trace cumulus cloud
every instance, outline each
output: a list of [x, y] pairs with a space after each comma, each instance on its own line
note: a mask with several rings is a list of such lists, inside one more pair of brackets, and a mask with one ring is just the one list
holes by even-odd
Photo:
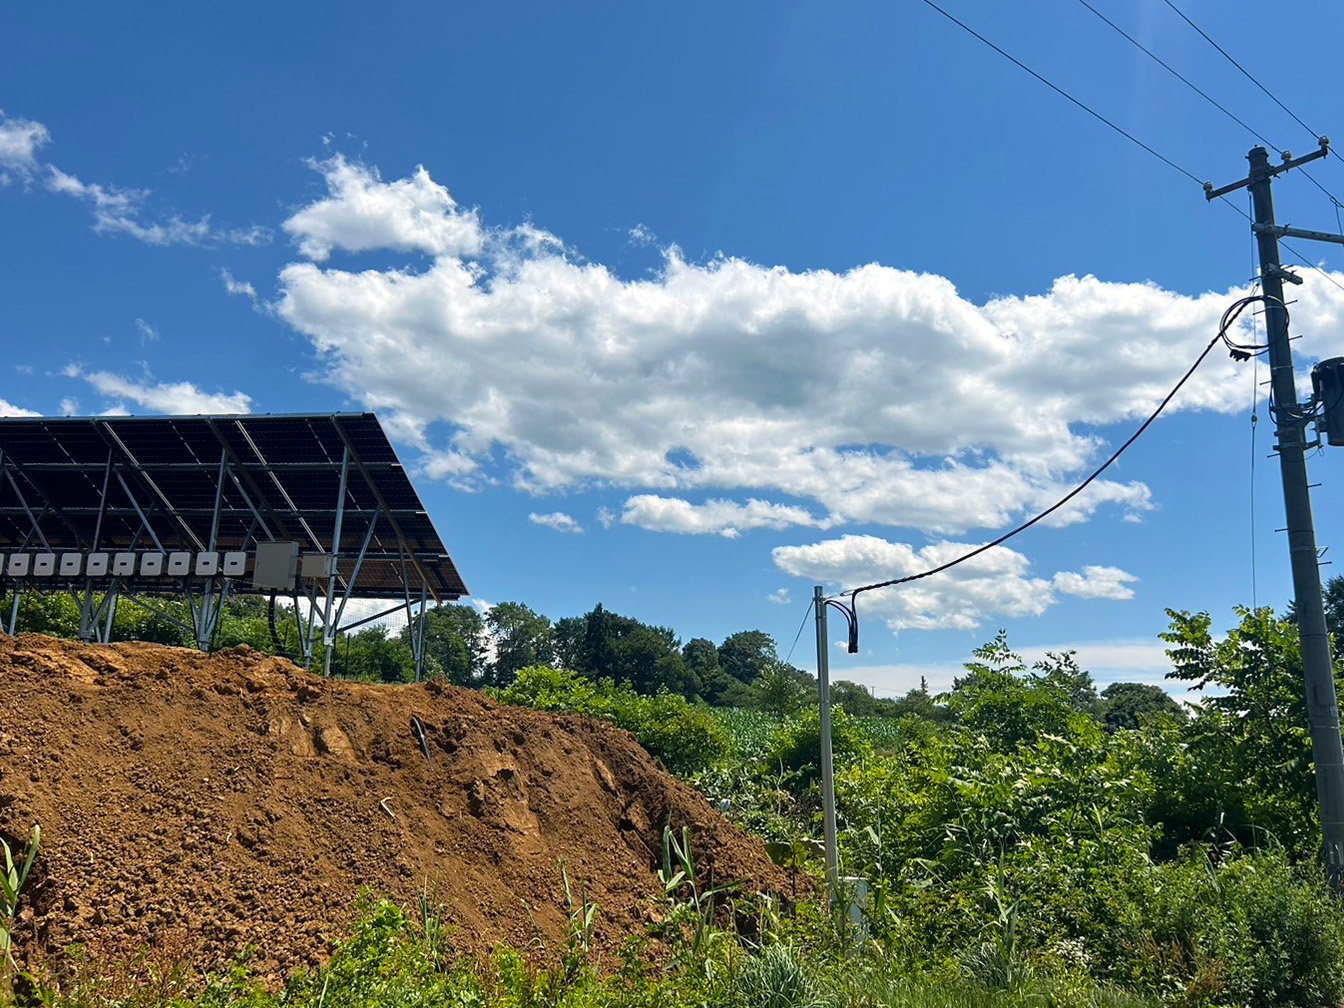
[[731, 538], [737, 537], [744, 530], [759, 528], [778, 529], [799, 525], [820, 526], [825, 524], [802, 508], [752, 499], [743, 504], [725, 500], [710, 500], [697, 506], [684, 499], [645, 494], [630, 497], [625, 503], [620, 521], [653, 531], [699, 534], [716, 534]]
[[75, 175], [38, 158], [38, 151], [51, 141], [47, 126], [35, 121], [7, 116], [0, 110], [0, 185], [9, 182], [16, 176], [25, 182], [40, 177], [47, 191], [83, 201], [92, 209], [95, 232], [107, 234], [124, 234], [151, 245], [261, 244], [270, 240], [270, 230], [256, 225], [243, 228], [214, 228], [208, 214], [192, 221], [172, 212], [161, 213], [149, 209], [150, 190], [83, 181]]
[[123, 415], [129, 412], [126, 403], [130, 402], [151, 413], [186, 415], [211, 414], [242, 414], [251, 412], [251, 397], [241, 392], [223, 393], [206, 393], [189, 382], [163, 383], [139, 382], [107, 372], [86, 372], [72, 364], [62, 371], [68, 377], [85, 379], [98, 393], [112, 401], [104, 412], [110, 415]]
[[[993, 619], [1040, 615], [1057, 602], [1057, 591], [1088, 598], [1127, 598], [1133, 594], [1124, 584], [1138, 579], [1114, 567], [1085, 567], [1083, 573], [1061, 572], [1048, 579], [1031, 575], [1029, 558], [1005, 546], [989, 550], [936, 576], [860, 595], [861, 612], [882, 617], [893, 631], [949, 629], [972, 630]], [[786, 573], [845, 589], [921, 573], [969, 553], [977, 544], [942, 541], [919, 548], [869, 535], [849, 535], [808, 545], [775, 547], [772, 554], [777, 567]]]
[[776, 605], [791, 605], [790, 590], [786, 587], [778, 589], [767, 596], [767, 601]]
[[1133, 597], [1134, 593], [1127, 585], [1138, 580], [1135, 576], [1116, 567], [1091, 565], [1083, 567], [1082, 572], [1061, 572], [1056, 574], [1052, 580], [1053, 585], [1059, 592], [1087, 599], [1125, 600]]
[[462, 212], [444, 187], [434, 182], [424, 168], [419, 166], [410, 178], [384, 183], [375, 169], [338, 156], [313, 165], [325, 176], [330, 195], [303, 208], [284, 222], [283, 229], [298, 241], [300, 253], [316, 261], [326, 260], [334, 248], [350, 251], [389, 249], [424, 252], [433, 255], [472, 255], [480, 250], [483, 235], [475, 212]]
[[[1188, 296], [1145, 284], [1063, 276], [1044, 293], [971, 304], [944, 278], [869, 264], [843, 272], [795, 272], [726, 256], [695, 264], [670, 247], [658, 274], [629, 280], [567, 251], [562, 241], [535, 226], [488, 228], [475, 210], [465, 210], [423, 169], [389, 183], [370, 168], [338, 158], [319, 163], [329, 194], [298, 211], [284, 224], [306, 258], [281, 271], [279, 315], [314, 343], [331, 382], [379, 413], [424, 453], [426, 470], [465, 486], [499, 479], [538, 494], [601, 485], [633, 492], [622, 519], [649, 529], [720, 534], [744, 528], [875, 523], [949, 537], [1006, 526], [1056, 501], [1109, 450], [1107, 424], [1132, 423], [1150, 412], [1207, 342], [1234, 291]], [[1239, 410], [1248, 402], [1252, 371], [1214, 353], [1168, 409]], [[1137, 520], [1154, 502], [1143, 483], [1102, 478], [1051, 520], [1056, 524], [1089, 520], [1100, 508]], [[1327, 333], [1344, 319], [1344, 292], [1308, 276], [1293, 315], [1308, 333]], [[396, 257], [355, 271], [331, 264], [336, 252], [376, 252], [426, 254], [414, 269]]]
[[571, 516], [563, 512], [554, 512], [545, 514], [531, 513], [528, 517], [530, 522], [559, 532], [575, 534], [581, 534], [585, 531], [580, 524]]
[[39, 412], [26, 409], [15, 405], [0, 397], [0, 417], [34, 417], [42, 415]]

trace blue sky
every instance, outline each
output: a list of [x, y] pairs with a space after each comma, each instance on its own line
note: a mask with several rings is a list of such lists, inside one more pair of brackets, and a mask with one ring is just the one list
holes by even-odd
[[[1003, 532], [1069, 490], [1141, 421], [1189, 365], [1254, 272], [1244, 194], [1210, 206], [1193, 180], [1124, 139], [917, 0], [880, 3], [462, 4], [7, 5], [0, 18], [0, 408], [40, 414], [378, 411], [478, 602], [522, 601], [556, 619], [602, 604], [692, 638], [760, 627], [789, 652], [816, 582], [833, 589], [910, 573]], [[1284, 604], [1289, 590], [1281, 502], [1265, 410], [1253, 445], [1249, 416], [1258, 372], [1216, 353], [1140, 442], [1073, 508], [953, 574], [862, 597], [862, 654], [832, 656], [834, 674], [901, 691], [927, 673], [934, 686], [1001, 626], [1025, 653], [1075, 647], [1100, 680], [1161, 678], [1164, 608], [1208, 609], [1225, 626], [1236, 604]], [[1302, 155], [1316, 140], [1160, 0], [1092, 4], [1244, 122], [1238, 125], [1077, 3], [946, 0], [948, 11], [1200, 180], [1235, 181], [1257, 136]], [[1184, 0], [1178, 5], [1311, 129], [1344, 138], [1337, 71], [1313, 40], [1341, 36], [1344, 8], [1321, 0], [1294, 6], [1273, 46], [1250, 30], [1264, 11], [1243, 0]], [[1292, 312], [1299, 366], [1344, 353], [1344, 265], [1337, 247], [1297, 245], [1310, 262]], [[1281, 222], [1342, 231], [1329, 191], [1344, 196], [1344, 161], [1332, 158], [1275, 183]], [[1344, 450], [1311, 459], [1320, 545], [1340, 543]], [[791, 657], [812, 665], [810, 625]]]

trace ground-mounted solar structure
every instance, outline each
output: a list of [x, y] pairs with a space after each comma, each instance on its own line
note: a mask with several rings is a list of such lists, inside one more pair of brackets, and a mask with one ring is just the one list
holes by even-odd
[[[337, 634], [405, 610], [418, 674], [423, 660], [424, 614], [430, 604], [458, 599], [468, 591], [378, 421], [373, 414], [0, 418], [0, 585], [10, 597], [4, 627], [13, 634], [23, 593], [69, 592], [80, 605], [80, 637], [108, 642], [119, 600], [151, 608], [169, 595], [187, 600], [195, 643], [208, 651], [216, 638], [222, 608], [230, 595], [266, 595], [290, 599], [305, 662], [311, 661], [320, 640], [328, 666]], [[349, 601], [380, 600], [383, 605], [360, 604], [358, 617], [344, 621]]]

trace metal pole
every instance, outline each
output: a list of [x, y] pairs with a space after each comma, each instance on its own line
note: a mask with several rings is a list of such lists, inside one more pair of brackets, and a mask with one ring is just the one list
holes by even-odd
[[333, 608], [337, 571], [337, 560], [341, 547], [342, 527], [346, 502], [347, 484], [351, 454], [350, 447], [346, 444], [343, 451], [332, 543], [332, 551], [329, 561], [331, 565], [327, 583], [323, 630], [323, 641], [325, 646], [323, 678], [329, 677], [336, 634], [333, 624]]
[[1265, 147], [1255, 147], [1247, 154], [1250, 164], [1249, 187], [1253, 201], [1266, 314], [1272, 390], [1286, 514], [1296, 613], [1299, 629], [1308, 716], [1322, 822], [1325, 866], [1337, 889], [1344, 880], [1344, 753], [1327, 626], [1325, 617], [1305, 458], [1306, 424], [1298, 408], [1278, 246], [1271, 192], [1273, 174]]
[[821, 769], [824, 840], [828, 894], [832, 905], [838, 900], [838, 861], [830, 696], [828, 651], [829, 647], [826, 612], [827, 603], [824, 597], [822, 585], [814, 586], [814, 596], [819, 694]]

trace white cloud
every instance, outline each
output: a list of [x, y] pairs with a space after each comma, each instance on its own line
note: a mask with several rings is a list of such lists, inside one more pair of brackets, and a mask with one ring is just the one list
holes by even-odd
[[144, 320], [137, 317], [135, 323], [137, 330], [140, 334], [141, 340], [141, 345], [157, 340], [159, 335], [157, 331], [148, 323]]
[[128, 400], [152, 413], [187, 415], [210, 414], [242, 414], [251, 412], [251, 398], [242, 392], [222, 393], [205, 393], [189, 382], [161, 383], [138, 382], [106, 372], [85, 372], [75, 364], [62, 369], [65, 376], [85, 379], [100, 394], [114, 401], [106, 412], [112, 415], [121, 415], [127, 412], [124, 402]]
[[34, 417], [42, 415], [38, 412], [34, 411], [14, 405], [5, 400], [0, 397], [0, 416], [7, 417]]
[[[858, 601], [861, 615], [882, 617], [892, 630], [976, 629], [989, 620], [1040, 615], [1057, 602], [1057, 590], [1093, 598], [1126, 598], [1133, 594], [1122, 583], [1137, 579], [1118, 568], [1086, 567], [1083, 575], [1063, 571], [1052, 579], [1030, 576], [1028, 557], [1001, 545], [937, 575], [861, 594]], [[809, 545], [776, 547], [772, 554], [777, 567], [788, 574], [847, 589], [918, 574], [970, 553], [977, 544], [940, 541], [920, 548], [867, 535], [847, 535]]]
[[795, 525], [820, 526], [825, 525], [802, 508], [752, 499], [743, 504], [724, 500], [710, 500], [698, 506], [682, 499], [645, 494], [630, 497], [625, 503], [620, 522], [655, 531], [697, 534], [716, 534], [730, 538], [736, 537], [744, 530], [759, 528], [780, 529]]
[[71, 397], [61, 398], [58, 410], [58, 415], [67, 416], [76, 416], [80, 414], [79, 401]]
[[0, 109], [0, 184], [6, 184], [15, 176], [22, 180], [30, 179], [38, 170], [37, 151], [50, 140], [48, 129], [40, 122], [7, 116]]
[[208, 215], [194, 222], [173, 214], [158, 220], [144, 220], [144, 203], [150, 194], [148, 190], [124, 188], [84, 182], [52, 165], [48, 165], [47, 187], [53, 192], [84, 200], [93, 206], [95, 232], [111, 234], [125, 234], [151, 245], [189, 244], [196, 245], [205, 243], [212, 235]]
[[15, 175], [26, 182], [41, 175], [48, 191], [87, 202], [93, 210], [95, 232], [107, 234], [125, 234], [152, 245], [262, 244], [271, 240], [270, 230], [256, 225], [244, 228], [213, 229], [209, 214], [193, 221], [174, 213], [152, 213], [146, 207], [151, 190], [84, 182], [76, 176], [38, 158], [38, 151], [51, 141], [46, 125], [36, 121], [7, 116], [0, 110], [0, 184], [9, 183]]
[[[566, 252], [560, 240], [533, 226], [490, 229], [420, 168], [409, 178], [384, 183], [372, 169], [337, 158], [319, 165], [331, 194], [296, 212], [285, 225], [307, 256], [321, 261], [334, 250], [424, 252], [431, 260], [413, 270], [396, 257], [356, 273], [311, 262], [294, 262], [281, 271], [279, 314], [318, 348], [330, 381], [380, 414], [426, 453], [426, 468], [465, 486], [500, 479], [539, 493], [603, 485], [633, 492], [635, 525], [719, 533], [753, 526], [688, 496], [799, 500], [795, 524], [879, 523], [947, 537], [1008, 526], [1058, 500], [1110, 450], [1097, 425], [1134, 423], [1152, 410], [1211, 337], [1232, 292], [1187, 296], [1147, 285], [1064, 276], [1043, 294], [971, 304], [944, 278], [869, 264], [844, 272], [795, 272], [727, 257], [692, 264], [670, 247], [658, 275], [628, 281]], [[1236, 411], [1248, 402], [1252, 371], [1215, 352], [1168, 409]], [[1155, 505], [1143, 483], [1102, 479], [1050, 520], [1055, 525], [1087, 520], [1102, 508], [1135, 519]], [[1293, 310], [1304, 331], [1325, 335], [1344, 322], [1344, 293], [1309, 275]], [[1328, 338], [1319, 334], [1298, 344], [1309, 355]], [[426, 433], [441, 423], [448, 435]]]
[[581, 534], [584, 530], [580, 524], [571, 516], [562, 512], [555, 512], [545, 514], [533, 513], [529, 514], [529, 522], [560, 532], [576, 534]]
[[237, 280], [227, 268], [221, 268], [220, 275], [226, 290], [231, 295], [242, 296], [247, 298], [256, 304], [258, 300], [257, 292], [250, 282]]
[[1085, 566], [1081, 574], [1073, 572], [1058, 572], [1053, 579], [1053, 585], [1059, 592], [1087, 599], [1127, 600], [1134, 597], [1134, 591], [1126, 585], [1139, 579], [1135, 576], [1118, 568], [1107, 566]]
[[786, 586], [778, 589], [767, 596], [767, 601], [776, 605], [791, 605], [790, 592]]
[[609, 508], [602, 506], [597, 509], [594, 516], [604, 529], [610, 529], [613, 524], [618, 520], [617, 515]]
[[313, 165], [323, 173], [331, 195], [300, 210], [284, 222], [283, 229], [298, 241], [301, 254], [318, 261], [326, 260], [334, 248], [349, 251], [388, 249], [425, 252], [434, 255], [472, 255], [480, 249], [483, 236], [475, 211], [461, 212], [445, 188], [434, 182], [422, 166], [410, 178], [383, 183], [376, 170], [338, 156]]

